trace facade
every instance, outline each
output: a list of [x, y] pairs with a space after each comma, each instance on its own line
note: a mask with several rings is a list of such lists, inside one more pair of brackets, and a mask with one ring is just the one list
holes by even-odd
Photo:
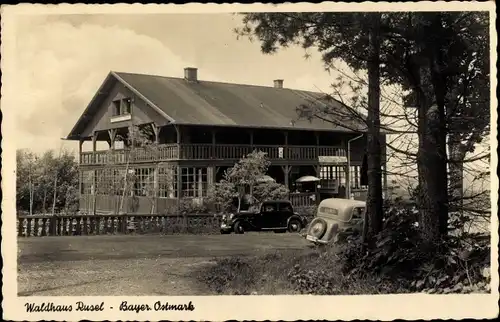
[[[297, 186], [296, 179], [302, 176], [311, 175], [321, 178], [321, 194], [327, 196], [342, 196], [346, 183], [347, 141], [360, 134], [318, 119], [297, 118], [297, 107], [322, 100], [324, 94], [283, 88], [283, 80], [277, 80], [269, 87], [198, 81], [196, 68], [185, 68], [185, 78], [110, 72], [66, 139], [80, 141], [80, 211], [91, 213], [105, 213], [121, 211], [131, 213], [164, 213], [179, 205], [180, 200], [201, 201], [207, 194], [209, 187], [221, 179], [224, 171], [245, 155], [255, 150], [266, 152], [271, 162], [268, 175], [287, 186], [293, 192], [299, 189], [312, 191], [316, 187]], [[351, 143], [350, 182], [354, 195], [363, 190], [361, 183], [361, 169], [366, 141], [362, 138]], [[140, 129], [143, 137], [154, 144], [146, 145], [129, 131], [135, 128]], [[134, 175], [134, 182], [129, 189], [124, 189], [127, 173]], [[308, 195], [291, 193], [291, 200], [305, 199]], [[85, 142], [92, 142], [92, 151], [83, 152], [82, 147]], [[107, 150], [97, 150], [100, 141], [107, 142]]]

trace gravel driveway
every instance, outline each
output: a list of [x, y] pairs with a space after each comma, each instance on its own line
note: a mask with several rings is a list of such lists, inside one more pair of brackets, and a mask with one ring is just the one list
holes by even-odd
[[286, 249], [303, 249], [308, 243], [296, 234], [249, 233], [242, 235], [183, 235], [97, 236], [39, 237], [18, 239], [19, 252], [18, 261], [18, 296], [45, 296], [138, 295], [206, 295], [211, 294], [192, 277], [192, 272], [200, 265], [210, 265], [216, 257], [258, 255]]

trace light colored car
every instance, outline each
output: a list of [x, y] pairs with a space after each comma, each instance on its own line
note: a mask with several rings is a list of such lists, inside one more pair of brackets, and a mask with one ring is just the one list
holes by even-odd
[[304, 236], [307, 240], [315, 244], [325, 244], [338, 242], [343, 239], [346, 235], [354, 233], [361, 233], [363, 228], [363, 223], [365, 215], [366, 206], [366, 202], [357, 200], [334, 198], [324, 199], [319, 205], [316, 216], [310, 223]]

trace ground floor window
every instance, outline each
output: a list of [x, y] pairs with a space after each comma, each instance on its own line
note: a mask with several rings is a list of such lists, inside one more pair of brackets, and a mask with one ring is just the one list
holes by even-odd
[[81, 194], [92, 194], [92, 187], [93, 183], [94, 171], [85, 170], [87, 171], [81, 171]]
[[356, 189], [366, 189], [369, 187], [365, 185], [361, 185], [361, 165], [355, 165], [350, 167], [350, 174], [351, 188]]
[[[81, 172], [81, 194], [117, 195], [122, 195], [152, 197], [156, 195], [161, 198], [177, 198], [181, 197], [194, 198], [207, 197], [209, 178], [209, 169], [206, 167], [183, 167], [179, 169], [175, 166], [162, 166], [157, 167], [144, 167], [116, 168], [92, 170], [86, 170]], [[180, 186], [177, 185], [180, 180]]]
[[170, 167], [158, 167], [158, 180], [159, 198], [177, 198], [177, 168], [172, 166]]
[[346, 184], [346, 180], [345, 167], [343, 166], [325, 166], [320, 168], [320, 179], [325, 180], [336, 180], [339, 184], [339, 186], [345, 186]]
[[141, 196], [150, 197], [154, 196], [154, 168], [135, 168], [133, 174], [132, 182], [133, 182], [132, 190], [132, 194], [136, 196]]
[[122, 195], [125, 187], [125, 170], [123, 169], [109, 168], [111, 169], [101, 169], [95, 170], [95, 174], [96, 194], [101, 195]]
[[203, 197], [207, 196], [208, 170], [207, 168], [188, 167], [190, 168], [181, 168], [182, 197]]

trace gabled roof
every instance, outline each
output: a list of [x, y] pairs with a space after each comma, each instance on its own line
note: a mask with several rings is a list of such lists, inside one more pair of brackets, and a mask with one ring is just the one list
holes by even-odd
[[94, 97], [68, 136], [68, 139], [76, 139], [87, 123], [93, 112], [106, 97], [106, 93], [116, 82], [120, 82], [145, 101], [170, 123], [198, 125], [273, 128], [334, 131], [345, 132], [353, 132], [349, 129], [315, 118], [310, 120], [303, 118], [298, 119], [297, 108], [304, 105], [319, 104], [327, 104], [331, 107], [343, 108], [340, 102], [332, 100], [325, 101], [325, 94], [313, 92], [282, 88], [203, 81], [192, 82], [179, 78], [117, 72], [110, 72]]

